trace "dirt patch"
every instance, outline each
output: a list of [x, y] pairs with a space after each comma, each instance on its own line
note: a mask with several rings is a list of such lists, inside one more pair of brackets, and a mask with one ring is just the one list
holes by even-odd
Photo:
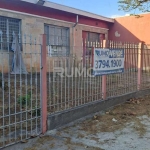
[[33, 148], [27, 148], [23, 150], [37, 150], [37, 148], [35, 147], [31, 147]]
[[135, 130], [136, 132], [137, 130], [137, 132], [140, 136], [144, 136], [146, 132], [146, 125], [142, 124], [140, 120], [137, 118], [134, 120], [134, 124], [135, 123], [133, 127]]
[[55, 144], [53, 143], [49, 145], [51, 147], [49, 148], [54, 148], [55, 146]]
[[54, 140], [54, 138], [50, 136], [46, 136], [39, 138], [37, 141], [37, 143], [42, 144], [42, 145], [46, 142]]
[[79, 133], [77, 137], [78, 138], [84, 138], [85, 136], [83, 134]]
[[136, 98], [131, 99], [124, 104], [116, 106], [113, 109], [106, 112], [106, 115], [103, 115], [93, 116], [93, 118], [89, 120], [84, 121], [81, 126], [80, 130], [83, 130], [90, 134], [95, 134], [101, 132], [113, 132], [117, 130], [122, 129], [125, 127], [126, 123], [129, 123], [134, 122], [133, 129], [135, 129], [140, 136], [142, 136], [146, 133], [146, 129], [144, 123], [143, 125], [138, 117], [139, 116], [145, 115], [150, 116], [150, 108], [149, 110], [150, 104], [150, 96], [145, 96], [144, 98], [140, 98], [134, 99]]
[[77, 143], [73, 142], [72, 141], [70, 137], [67, 137], [65, 142], [65, 146], [66, 144], [68, 146], [68, 150], [76, 150], [78, 146], [79, 147], [82, 148], [84, 150], [104, 150], [102, 149], [97, 147], [87, 146], [86, 147], [83, 143], [79, 143], [75, 142]]
[[[26, 148], [23, 150], [35, 150], [39, 149], [40, 146], [45, 144], [46, 142], [50, 142], [54, 140], [54, 138], [50, 136], [44, 136], [40, 138], [36, 141], [36, 145], [32, 145], [32, 147]], [[51, 143], [50, 146], [50, 148], [53, 148], [54, 147], [54, 143]]]

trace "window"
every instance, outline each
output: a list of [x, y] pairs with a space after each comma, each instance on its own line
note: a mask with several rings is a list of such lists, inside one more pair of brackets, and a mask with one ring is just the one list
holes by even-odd
[[91, 42], [99, 42], [100, 40], [100, 34], [99, 33], [89, 32], [88, 33], [88, 41]]
[[69, 48], [70, 50], [69, 45], [70, 45], [69, 42], [69, 28], [62, 27], [50, 25], [45, 25], [45, 32], [47, 39], [47, 44], [49, 47], [50, 55], [53, 56], [65, 56], [69, 55]]
[[2, 50], [11, 50], [11, 47], [13, 39], [13, 36], [14, 32], [16, 36], [17, 35], [19, 40], [20, 40], [20, 36], [21, 38], [20, 33], [21, 33], [20, 30], [21, 30], [20, 27], [20, 20], [18, 19], [16, 19], [5, 17], [0, 16], [0, 43], [1, 41], [0, 48]]
[[91, 32], [87, 32], [87, 41], [88, 43], [86, 51], [86, 55], [89, 55], [87, 56], [92, 55], [92, 47], [95, 46], [94, 43], [99, 42], [100, 42], [100, 34], [98, 33]]

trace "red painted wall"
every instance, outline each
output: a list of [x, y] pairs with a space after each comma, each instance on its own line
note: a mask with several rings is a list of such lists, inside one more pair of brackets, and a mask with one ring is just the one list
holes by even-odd
[[36, 15], [42, 16], [46, 17], [51, 18], [62, 20], [68, 21], [71, 22], [75, 22], [76, 20], [76, 16], [75, 14], [67, 13], [63, 11], [60, 11], [46, 7], [43, 7], [39, 5], [37, 5], [30, 3], [25, 2], [17, 0], [0, 0], [0, 8], [2, 8], [16, 11], [23, 12]]
[[[148, 14], [141, 15], [140, 19], [134, 16], [129, 16], [117, 18], [116, 17], [115, 22], [114, 24], [110, 26], [109, 37], [110, 40], [121, 41], [127, 41], [136, 42], [143, 41], [148, 44], [150, 44], [150, 13]], [[120, 33], [120, 36], [116, 37], [115, 34], [116, 31], [118, 31], [118, 36]]]
[[[76, 22], [76, 14], [70, 13], [63, 11], [50, 8], [41, 6], [40, 5], [36, 5], [31, 3], [24, 2], [19, 0], [0, 0], [0, 8], [2, 8], [17, 11], [28, 13], [32, 14], [56, 19], [61, 20], [72, 22]], [[108, 28], [109, 24], [108, 22], [103, 21], [87, 17], [81, 16], [79, 16], [79, 23], [88, 25], [93, 26], [104, 28]]]
[[104, 28], [108, 28], [107, 29], [109, 28], [109, 23], [96, 19], [91, 18], [83, 16], [79, 16], [79, 23], [82, 24], [93, 26]]

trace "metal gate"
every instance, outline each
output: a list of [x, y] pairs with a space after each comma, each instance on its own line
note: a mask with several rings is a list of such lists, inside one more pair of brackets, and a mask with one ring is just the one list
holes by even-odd
[[[21, 141], [24, 142], [31, 137], [35, 137], [41, 133], [41, 88], [40, 90], [41, 84], [41, 46], [40, 42], [39, 37], [34, 38], [33, 36], [29, 36], [25, 35], [21, 38], [21, 36], [15, 35], [18, 40], [14, 43], [13, 43], [13, 39], [9, 39], [10, 35], [7, 35], [8, 38], [3, 39], [3, 33], [1, 33], [0, 38], [0, 97], [0, 149], [13, 144]], [[12, 50], [13, 44], [15, 48], [18, 43], [18, 49]], [[26, 72], [23, 70], [25, 68]]]

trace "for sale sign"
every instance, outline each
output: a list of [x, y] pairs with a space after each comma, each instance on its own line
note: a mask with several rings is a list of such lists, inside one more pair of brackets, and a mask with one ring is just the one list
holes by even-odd
[[108, 49], [99, 49], [95, 48], [94, 50], [93, 69], [93, 75], [97, 76], [100, 75], [104, 75], [111, 74], [120, 73], [124, 72], [124, 61], [125, 59], [124, 50], [122, 49], [117, 50], [113, 49], [114, 50]]

